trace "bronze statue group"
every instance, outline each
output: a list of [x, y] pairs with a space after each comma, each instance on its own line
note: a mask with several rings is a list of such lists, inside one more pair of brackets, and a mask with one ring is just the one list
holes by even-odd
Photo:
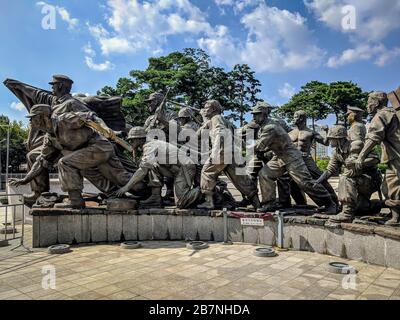
[[[168, 108], [167, 95], [158, 92], [151, 94], [146, 103], [150, 116], [143, 126], [126, 124], [119, 107], [108, 108], [107, 103], [121, 103], [120, 98], [90, 97], [70, 94], [73, 82], [68, 76], [55, 75], [50, 83], [52, 92], [33, 87], [18, 81], [7, 79], [4, 83], [29, 109], [30, 129], [27, 145], [28, 150], [27, 159], [29, 172], [23, 179], [10, 181], [11, 185], [31, 184], [32, 194], [23, 197], [27, 205], [34, 205], [43, 194], [50, 191], [49, 168], [56, 165], [63, 191], [68, 192], [68, 201], [57, 203], [55, 207], [79, 209], [86, 206], [82, 192], [84, 178], [96, 186], [104, 198], [135, 198], [141, 208], [159, 208], [165, 205], [174, 205], [181, 209], [219, 209], [251, 206], [259, 212], [269, 212], [292, 207], [292, 198], [297, 205], [307, 205], [306, 194], [332, 222], [351, 222], [355, 216], [379, 214], [383, 206], [390, 208], [391, 216], [386, 225], [398, 226], [400, 221], [400, 127], [399, 118], [394, 109], [388, 107], [388, 95], [383, 92], [374, 92], [369, 95], [367, 110], [372, 117], [367, 130], [363, 120], [364, 110], [349, 105], [347, 115], [349, 128], [338, 124], [326, 129], [326, 137], [308, 128], [306, 112], [300, 110], [295, 113], [293, 130], [283, 121], [271, 117], [272, 105], [259, 101], [252, 111], [253, 119], [240, 130], [240, 143], [235, 139], [236, 131], [232, 123], [225, 118], [221, 104], [215, 100], [206, 101], [198, 117], [197, 109], [181, 106], [178, 114]], [[326, 172], [321, 172], [311, 155], [312, 146], [316, 143], [332, 146], [333, 150]], [[243, 152], [244, 141], [254, 140], [249, 162], [243, 164], [237, 159]], [[238, 204], [228, 190], [225, 175], [242, 195], [243, 200]], [[327, 180], [333, 175], [339, 175], [339, 185], [337, 194]], [[383, 178], [378, 168], [378, 163], [385, 163], [387, 168]], [[381, 160], [376, 152], [377, 145], [381, 145]], [[376, 191], [380, 196], [379, 200], [370, 199]], [[126, 155], [126, 150], [130, 151], [135, 162]], [[207, 153], [198, 146], [208, 146]], [[122, 121], [114, 121], [113, 114]]]

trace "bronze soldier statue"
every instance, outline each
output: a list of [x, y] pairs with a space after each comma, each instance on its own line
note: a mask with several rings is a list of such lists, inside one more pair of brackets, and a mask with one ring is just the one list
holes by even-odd
[[374, 203], [370, 200], [372, 194], [380, 189], [380, 175], [377, 169], [377, 165], [379, 162], [378, 154], [371, 152], [363, 163], [362, 167], [356, 168], [354, 164], [363, 146], [362, 140], [349, 141], [346, 128], [341, 125], [335, 125], [330, 129], [327, 137], [334, 151], [326, 171], [316, 182], [321, 183], [333, 175], [339, 173], [343, 166], [345, 171], [340, 175], [338, 197], [344, 208], [341, 213], [329, 219], [334, 222], [351, 222], [356, 214], [372, 214], [374, 210], [380, 212], [380, 206], [376, 207]]
[[[313, 179], [318, 179], [322, 174], [321, 170], [320, 170], [311, 156], [311, 150], [313, 143], [320, 143], [328, 147], [329, 143], [328, 139], [323, 137], [318, 133], [312, 130], [307, 127], [307, 114], [302, 110], [295, 112], [294, 117], [294, 123], [296, 128], [289, 132], [289, 135], [292, 141], [302, 154], [304, 162]], [[330, 193], [331, 197], [338, 207], [339, 205], [338, 199], [334, 190], [327, 180], [321, 182], [325, 189]]]
[[347, 119], [350, 126], [349, 130], [348, 131], [348, 136], [350, 141], [356, 141], [358, 140], [364, 142], [365, 140], [366, 134], [367, 132], [366, 127], [363, 121], [363, 116], [364, 112], [365, 111], [357, 107], [349, 106], [347, 108]]
[[[282, 126], [287, 132], [290, 131], [290, 127], [282, 120], [274, 119], [270, 117], [271, 112], [274, 108], [273, 106], [260, 100], [252, 110], [253, 119], [241, 129], [243, 137], [244, 139], [252, 129], [255, 141], [257, 140], [263, 127], [269, 124], [276, 124]], [[273, 158], [273, 152], [269, 150], [269, 151], [259, 153], [255, 152], [247, 167], [249, 176], [253, 178], [256, 185], [258, 184], [258, 173], [267, 162]], [[290, 181], [290, 177], [286, 174], [277, 179], [279, 202], [278, 206], [283, 207], [290, 207], [291, 203], [290, 194], [291, 194]], [[297, 203], [305, 204], [306, 201], [302, 194], [297, 193], [292, 195]], [[245, 197], [244, 200], [238, 206], [247, 206], [249, 203]]]
[[[162, 93], [158, 92], [150, 94], [149, 98], [145, 101], [148, 103], [148, 109], [151, 115], [146, 119], [144, 126], [146, 132], [153, 129], [159, 129], [165, 132], [167, 139], [168, 139], [169, 126], [171, 120], [176, 120], [177, 118], [176, 113], [170, 110], [167, 110], [165, 105], [166, 104], [165, 97]], [[165, 104], [161, 108], [159, 108], [161, 104]]]
[[[251, 178], [247, 175], [237, 175], [236, 170], [240, 166], [236, 164], [234, 154], [236, 147], [233, 137], [234, 133], [234, 128], [232, 124], [222, 116], [222, 107], [218, 101], [214, 100], [210, 100], [205, 103], [203, 110], [203, 114], [208, 121], [206, 126], [210, 131], [210, 138], [212, 147], [211, 154], [202, 168], [201, 177], [201, 189], [207, 201], [197, 207], [205, 209], [212, 209], [215, 207], [213, 198], [218, 177], [224, 172], [243, 196], [249, 199], [256, 210], [260, 206], [257, 187]], [[230, 141], [229, 145], [223, 143], [223, 141]], [[229, 155], [230, 159], [224, 157]], [[240, 149], [235, 151], [240, 152]]]
[[276, 192], [274, 180], [278, 178], [287, 172], [296, 184], [319, 206], [325, 206], [325, 214], [336, 214], [337, 207], [326, 189], [320, 184], [315, 184], [315, 181], [310, 174], [305, 164], [301, 153], [292, 142], [290, 136], [281, 126], [275, 124], [271, 124], [264, 127], [260, 136], [256, 144], [256, 149], [260, 152], [264, 150], [272, 150], [275, 155], [262, 169], [259, 173], [259, 178], [262, 197], [262, 201], [266, 204], [260, 211], [264, 212], [271, 211], [271, 207], [274, 208], [274, 202], [276, 198]]
[[161, 189], [163, 185], [163, 178], [167, 176], [173, 180], [175, 200], [176, 206], [181, 209], [189, 208], [193, 206], [201, 200], [202, 194], [199, 187], [194, 187], [194, 182], [196, 171], [196, 166], [191, 159], [183, 155], [179, 156], [179, 151], [177, 147], [167, 142], [159, 140], [153, 140], [146, 142], [146, 130], [142, 127], [133, 127], [128, 134], [128, 139], [135, 150], [142, 149], [143, 153], [140, 163], [139, 168], [135, 173], [127, 184], [116, 192], [116, 196], [122, 196], [136, 185], [144, 180], [148, 181], [147, 185], [152, 188], [152, 195], [146, 200], [140, 202], [141, 207], [150, 208], [158, 208], [163, 206], [161, 195]]
[[387, 199], [384, 203], [391, 209], [392, 217], [387, 223], [387, 225], [397, 225], [400, 221], [400, 124], [399, 119], [393, 108], [387, 108], [388, 98], [386, 93], [382, 92], [374, 92], [369, 95], [367, 106], [368, 113], [373, 117], [370, 123], [367, 134], [364, 147], [359, 155], [356, 165], [361, 167], [374, 147], [381, 144], [382, 148], [382, 155], [381, 162], [387, 164], [383, 187], [383, 192]]
[[[18, 81], [9, 79], [5, 80], [4, 84], [12, 90], [27, 91], [25, 99], [29, 99], [34, 104], [43, 104], [50, 105], [53, 114], [58, 115], [68, 112], [86, 112], [90, 111], [85, 103], [71, 96], [70, 94], [73, 82], [68, 76], [62, 75], [54, 75], [53, 80], [49, 83], [52, 87], [52, 92], [28, 86], [23, 84]], [[48, 167], [44, 167], [41, 171], [41, 173], [31, 180], [31, 188], [33, 193], [29, 195], [24, 195], [24, 202], [28, 205], [32, 205], [43, 192], [48, 192], [50, 187]], [[27, 157], [28, 171], [31, 169], [37, 158], [41, 154], [44, 136], [44, 132], [36, 129], [30, 128], [28, 136], [27, 146], [28, 152]], [[21, 91], [22, 97], [25, 93]]]
[[[70, 208], [81, 208], [85, 206], [82, 196], [83, 184], [83, 177], [86, 178], [102, 191], [110, 194], [116, 186], [124, 186], [130, 179], [132, 174], [125, 169], [115, 154], [113, 145], [106, 139], [87, 126], [87, 121], [95, 121], [96, 115], [92, 112], [67, 112], [60, 114], [52, 113], [52, 108], [48, 105], [33, 105], [28, 116], [31, 120], [32, 129], [38, 129], [46, 133], [41, 151], [30, 171], [24, 179], [10, 181], [15, 185], [28, 183], [45, 167], [49, 159], [59, 155], [58, 165], [59, 177], [63, 191], [69, 192], [69, 203], [56, 206]], [[132, 193], [142, 196], [147, 187], [142, 183], [134, 186]]]

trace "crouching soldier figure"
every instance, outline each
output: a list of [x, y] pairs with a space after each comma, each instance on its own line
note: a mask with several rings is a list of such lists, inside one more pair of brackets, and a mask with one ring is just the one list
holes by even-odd
[[146, 143], [146, 132], [144, 128], [140, 127], [133, 127], [127, 137], [136, 153], [141, 148], [143, 153], [139, 168], [126, 185], [116, 192], [116, 196], [122, 196], [140, 182], [146, 180], [148, 185], [152, 190], [152, 195], [146, 200], [140, 202], [141, 207], [150, 208], [159, 208], [163, 205], [161, 196], [161, 192], [164, 177], [173, 178], [174, 193], [176, 206], [181, 209], [189, 208], [199, 202], [202, 197], [200, 188], [194, 186], [194, 180], [196, 173], [196, 166], [190, 158], [183, 154], [179, 154], [179, 151], [177, 147], [167, 142], [159, 140], [152, 140]]
[[331, 146], [334, 150], [327, 169], [316, 182], [321, 183], [333, 175], [339, 173], [343, 166], [345, 171], [340, 175], [339, 182], [338, 197], [344, 208], [341, 213], [329, 219], [334, 222], [352, 222], [355, 213], [372, 214], [375, 208], [379, 212], [380, 206], [374, 208], [374, 204], [370, 200], [372, 194], [380, 189], [380, 175], [377, 169], [377, 165], [379, 161], [378, 155], [371, 151], [360, 168], [354, 165], [363, 146], [363, 142], [359, 140], [351, 142], [347, 137], [348, 135], [345, 127], [340, 125], [336, 125], [329, 130], [328, 137]]
[[[68, 112], [58, 115], [51, 112], [51, 106], [42, 104], [33, 106], [28, 116], [31, 120], [31, 127], [46, 132], [41, 152], [31, 170], [24, 179], [11, 181], [15, 185], [26, 184], [36, 177], [51, 159], [56, 155], [60, 158], [57, 163], [62, 190], [68, 192], [70, 202], [56, 205], [57, 207], [72, 208], [83, 208], [85, 204], [82, 197], [83, 183], [83, 177], [85, 177], [103, 192], [112, 192], [114, 187], [126, 185], [132, 175], [123, 166], [115, 154], [113, 145], [105, 138], [86, 126], [87, 120], [96, 121], [96, 115], [91, 112]], [[138, 195], [146, 189], [144, 184], [134, 186], [138, 189], [130, 190]]]

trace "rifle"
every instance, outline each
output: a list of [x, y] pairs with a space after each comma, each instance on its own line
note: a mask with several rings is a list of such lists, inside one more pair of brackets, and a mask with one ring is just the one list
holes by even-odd
[[124, 140], [116, 136], [113, 130], [107, 127], [103, 121], [99, 118], [96, 117], [96, 121], [90, 120], [85, 120], [85, 125], [99, 133], [100, 135], [115, 142], [131, 153], [133, 152], [133, 150], [130, 144]]
[[179, 103], [175, 101], [170, 100], [166, 100], [170, 103], [173, 104], [182, 108], [188, 108], [191, 112], [192, 117], [195, 122], [199, 125], [201, 126], [202, 125], [202, 121], [200, 121], [192, 111], [200, 112], [200, 109], [195, 108], [187, 105], [185, 104]]
[[158, 117], [163, 110], [164, 106], [167, 101], [167, 98], [169, 93], [171, 89], [172, 88], [168, 88], [168, 89], [162, 101], [155, 111], [155, 116], [152, 120], [150, 124], [150, 128], [153, 128], [155, 126], [156, 122], [158, 119]]

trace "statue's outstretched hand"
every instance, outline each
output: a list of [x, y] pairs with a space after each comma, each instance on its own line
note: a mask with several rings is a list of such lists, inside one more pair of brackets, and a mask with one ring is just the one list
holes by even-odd
[[127, 188], [123, 187], [114, 192], [114, 195], [117, 197], [121, 197], [125, 195], [125, 192], [126, 194], [129, 190]]
[[25, 180], [23, 179], [9, 179], [9, 182], [10, 186], [17, 187], [18, 187], [22, 185], [26, 184]]

